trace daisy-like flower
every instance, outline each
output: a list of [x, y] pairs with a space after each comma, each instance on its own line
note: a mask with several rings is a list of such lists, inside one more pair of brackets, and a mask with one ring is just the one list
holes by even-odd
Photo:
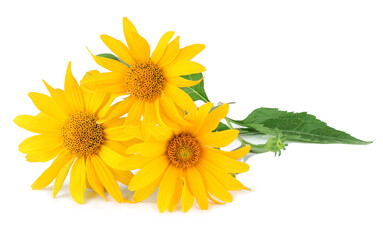
[[[51, 165], [32, 185], [32, 189], [43, 189], [55, 179], [53, 191], [54, 198], [61, 188], [71, 167], [69, 191], [72, 197], [76, 202], [82, 204], [84, 200], [84, 195], [87, 187], [92, 189], [106, 199], [105, 190], [118, 202], [124, 201], [117, 181], [127, 185], [133, 176], [132, 172], [116, 169], [119, 163], [127, 158], [125, 152], [132, 137], [124, 131], [127, 127], [123, 127], [124, 118], [116, 118], [116, 113], [109, 107], [115, 97], [108, 93], [89, 93], [80, 88], [71, 71], [71, 64], [69, 63], [66, 74], [64, 91], [60, 89], [55, 89], [44, 82], [51, 96], [33, 92], [28, 94], [35, 105], [41, 112], [37, 116], [23, 115], [17, 116], [13, 121], [19, 126], [27, 130], [39, 134], [28, 138], [19, 145], [19, 150], [26, 155], [27, 162], [45, 162], [55, 158]], [[131, 125], [128, 130], [133, 133], [136, 129]], [[98, 74], [93, 71], [87, 75]]]
[[213, 104], [207, 102], [197, 110], [189, 113], [184, 117], [186, 124], [173, 123], [171, 128], [160, 126], [153, 127], [152, 137], [144, 142], [133, 145], [128, 149], [128, 153], [135, 154], [126, 161], [120, 164], [121, 169], [140, 169], [132, 179], [129, 185], [130, 190], [135, 191], [133, 200], [142, 201], [152, 194], [159, 187], [157, 201], [159, 211], [163, 213], [166, 209], [173, 211], [181, 199], [183, 212], [188, 211], [196, 200], [201, 209], [208, 209], [208, 199], [213, 201], [232, 202], [232, 197], [228, 190], [235, 190], [248, 189], [229, 173], [240, 173], [248, 171], [249, 167], [245, 162], [236, 161], [249, 153], [250, 147], [246, 146], [234, 151], [229, 152], [218, 149], [231, 143], [238, 135], [238, 130], [227, 130], [213, 133], [220, 121], [228, 112], [228, 105], [224, 104], [210, 112]]
[[123, 25], [127, 46], [120, 41], [106, 35], [101, 35], [102, 40], [112, 52], [118, 56], [125, 64], [118, 61], [102, 57], [92, 56], [99, 65], [111, 71], [99, 75], [90, 77], [81, 81], [81, 85], [92, 90], [116, 93], [124, 93], [129, 96], [117, 106], [118, 110], [125, 113], [129, 112], [125, 122], [129, 123], [138, 123], [143, 116], [143, 124], [152, 123], [159, 124], [163, 123], [161, 117], [163, 112], [176, 120], [182, 121], [179, 110], [194, 111], [196, 108], [194, 103], [190, 97], [179, 87], [187, 87], [197, 85], [200, 81], [189, 81], [180, 76], [204, 72], [206, 67], [190, 60], [194, 57], [206, 47], [202, 44], [194, 44], [181, 49], [179, 47], [179, 36], [170, 42], [174, 34], [172, 31], [165, 33], [159, 41], [158, 44], [150, 56], [150, 47], [147, 41], [139, 35], [134, 25], [127, 18], [123, 18]]

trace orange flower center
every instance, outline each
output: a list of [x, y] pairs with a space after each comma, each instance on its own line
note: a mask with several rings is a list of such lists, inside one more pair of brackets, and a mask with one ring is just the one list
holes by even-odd
[[200, 145], [194, 137], [190, 135], [185, 133], [181, 133], [172, 138], [169, 142], [167, 149], [167, 154], [168, 158], [173, 165], [181, 168], [185, 168], [195, 166], [199, 159], [200, 155]]
[[66, 148], [72, 155], [83, 156], [88, 156], [93, 155], [98, 153], [99, 149], [103, 142], [103, 133], [102, 126], [96, 122], [96, 118], [92, 114], [83, 112], [79, 112], [70, 116], [65, 122], [61, 129], [61, 135], [63, 139], [63, 143]]
[[145, 62], [140, 62], [136, 64], [131, 66], [126, 76], [127, 90], [131, 95], [137, 99], [145, 101], [152, 101], [156, 99], [160, 96], [164, 86], [165, 79], [161, 70], [150, 61]]

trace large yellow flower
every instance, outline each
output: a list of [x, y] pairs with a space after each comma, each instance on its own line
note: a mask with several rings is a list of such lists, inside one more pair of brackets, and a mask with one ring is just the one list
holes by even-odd
[[13, 121], [24, 129], [39, 134], [26, 139], [20, 144], [19, 149], [22, 153], [26, 153], [27, 160], [31, 162], [45, 162], [55, 158], [51, 165], [32, 185], [32, 189], [41, 189], [47, 187], [55, 178], [53, 193], [54, 198], [61, 188], [68, 173], [71, 168], [69, 189], [73, 199], [78, 203], [83, 203], [85, 193], [87, 186], [106, 199], [104, 189], [118, 202], [124, 201], [117, 181], [128, 185], [133, 176], [132, 172], [119, 170], [115, 168], [121, 161], [126, 159], [125, 151], [133, 137], [123, 130], [128, 127], [130, 133], [138, 132], [137, 126], [122, 127], [124, 120], [115, 117], [119, 114], [112, 110], [109, 112], [110, 106], [115, 97], [108, 93], [89, 93], [80, 88], [71, 71], [69, 62], [65, 79], [65, 91], [58, 89], [54, 89], [44, 82], [51, 96], [33, 92], [28, 94], [40, 112], [37, 116], [23, 115], [17, 116]]
[[202, 44], [195, 44], [179, 49], [179, 36], [170, 42], [175, 32], [170, 31], [163, 35], [153, 53], [150, 56], [150, 47], [147, 41], [139, 35], [134, 25], [127, 18], [123, 18], [123, 25], [127, 46], [120, 41], [106, 35], [101, 35], [101, 39], [110, 49], [114, 53], [130, 67], [118, 61], [102, 57], [93, 56], [96, 62], [103, 67], [111, 71], [87, 78], [81, 81], [81, 85], [92, 90], [116, 93], [125, 93], [129, 96], [122, 102], [118, 106], [119, 111], [129, 113], [126, 119], [127, 123], [136, 123], [140, 121], [143, 116], [144, 126], [148, 123], [162, 123], [161, 114], [165, 113], [170, 116], [176, 121], [182, 121], [179, 110], [193, 111], [196, 107], [192, 100], [180, 87], [189, 87], [197, 84], [201, 81], [192, 81], [186, 80], [180, 76], [203, 72], [206, 69], [200, 64], [190, 60], [206, 47]]
[[207, 102], [197, 110], [188, 113], [184, 118], [187, 123], [183, 124], [172, 123], [172, 129], [162, 126], [158, 126], [152, 129], [152, 138], [142, 143], [135, 144], [128, 149], [128, 153], [135, 155], [120, 165], [122, 169], [140, 169], [130, 182], [129, 189], [135, 191], [133, 199], [137, 201], [143, 201], [159, 187], [157, 202], [159, 211], [163, 213], [166, 209], [173, 211], [182, 197], [182, 209], [186, 212], [191, 208], [195, 198], [201, 209], [208, 209], [208, 198], [215, 201], [214, 197], [224, 202], [232, 202], [232, 197], [228, 190], [248, 189], [229, 173], [239, 173], [246, 172], [249, 168], [248, 164], [236, 160], [247, 154], [250, 149], [249, 145], [234, 151], [228, 152], [217, 149], [223, 147], [231, 143], [238, 135], [238, 130], [229, 130], [218, 132], [212, 132], [218, 125], [220, 121], [228, 113], [228, 105], [224, 104], [210, 112], [213, 104]]

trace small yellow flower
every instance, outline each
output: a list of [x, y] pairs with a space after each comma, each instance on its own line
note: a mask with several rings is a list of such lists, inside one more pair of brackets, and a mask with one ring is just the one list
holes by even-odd
[[114, 54], [130, 66], [130, 67], [118, 61], [102, 57], [93, 56], [95, 61], [100, 65], [111, 71], [87, 78], [81, 81], [81, 85], [89, 89], [99, 91], [128, 94], [124, 101], [119, 104], [118, 111], [125, 113], [129, 112], [125, 122], [134, 124], [140, 121], [143, 116], [144, 127], [149, 123], [163, 123], [162, 115], [164, 113], [172, 117], [174, 121], [182, 122], [183, 120], [179, 113], [180, 109], [189, 112], [197, 110], [190, 96], [179, 88], [197, 85], [200, 81], [189, 81], [179, 76], [204, 72], [205, 68], [201, 65], [190, 60], [194, 57], [206, 47], [202, 44], [194, 44], [181, 49], [179, 47], [179, 36], [170, 42], [175, 32], [170, 31], [163, 35], [153, 53], [150, 56], [150, 47], [147, 41], [139, 35], [134, 25], [127, 18], [123, 18], [123, 25], [127, 46], [120, 41], [106, 35], [101, 35], [102, 40]]
[[236, 160], [249, 153], [250, 147], [246, 146], [234, 151], [228, 152], [217, 149], [232, 143], [238, 134], [238, 130], [229, 130], [218, 132], [214, 132], [220, 121], [228, 113], [228, 105], [224, 104], [210, 112], [213, 104], [207, 102], [197, 110], [188, 113], [184, 117], [186, 124], [173, 123], [171, 129], [163, 126], [158, 126], [152, 129], [152, 137], [144, 142], [133, 145], [128, 149], [128, 153], [134, 155], [120, 165], [121, 169], [140, 169], [130, 182], [129, 189], [135, 192], [132, 200], [143, 201], [159, 187], [157, 202], [159, 211], [163, 213], [166, 209], [173, 211], [182, 197], [182, 208], [184, 212], [188, 211], [192, 206], [195, 198], [201, 209], [208, 209], [208, 198], [215, 201], [214, 197], [224, 202], [232, 202], [232, 197], [228, 190], [235, 190], [248, 189], [229, 173], [240, 173], [248, 171], [249, 167], [246, 163]]
[[[126, 149], [132, 142], [136, 142], [129, 133], [139, 132], [139, 128], [132, 126], [122, 126], [124, 121], [116, 112], [110, 109], [110, 105], [115, 97], [108, 93], [89, 93], [80, 88], [75, 78], [73, 77], [69, 63], [65, 79], [65, 91], [53, 88], [44, 82], [51, 96], [33, 92], [28, 94], [40, 112], [37, 116], [23, 115], [17, 116], [13, 121], [19, 126], [27, 130], [38, 134], [23, 141], [19, 146], [19, 150], [26, 155], [27, 161], [34, 162], [45, 162], [55, 158], [51, 165], [32, 185], [32, 189], [41, 189], [47, 187], [55, 178], [53, 193], [54, 198], [61, 188], [71, 167], [69, 191], [76, 203], [83, 203], [85, 193], [87, 186], [106, 199], [104, 189], [118, 202], [124, 201], [117, 181], [128, 185], [133, 176], [131, 172], [116, 169], [120, 161], [127, 160]], [[87, 75], [98, 75], [94, 71]], [[129, 132], [124, 131], [129, 127]]]

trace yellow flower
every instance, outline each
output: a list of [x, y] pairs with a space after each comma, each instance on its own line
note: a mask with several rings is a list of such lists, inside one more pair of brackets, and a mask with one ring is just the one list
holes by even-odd
[[182, 208], [184, 212], [188, 211], [192, 206], [195, 198], [201, 209], [208, 209], [208, 198], [216, 201], [211, 195], [224, 202], [232, 202], [232, 197], [228, 190], [235, 190], [248, 189], [229, 173], [240, 173], [248, 171], [249, 167], [246, 163], [236, 160], [249, 153], [250, 147], [246, 146], [234, 151], [228, 152], [217, 149], [232, 143], [238, 134], [238, 130], [229, 130], [218, 132], [214, 132], [220, 121], [228, 113], [228, 105], [224, 104], [210, 112], [213, 104], [207, 102], [197, 110], [187, 114], [184, 118], [188, 124], [181, 124], [173, 123], [171, 129], [163, 126], [154, 127], [152, 131], [152, 138], [144, 142], [133, 145], [128, 149], [128, 153], [136, 154], [120, 165], [121, 169], [140, 169], [130, 182], [129, 189], [135, 192], [132, 200], [143, 201], [159, 187], [157, 202], [159, 211], [163, 213], [166, 209], [173, 211], [182, 197]]
[[194, 57], [206, 47], [202, 44], [195, 44], [179, 49], [179, 36], [170, 42], [175, 32], [170, 31], [163, 35], [150, 57], [150, 47], [147, 41], [139, 35], [134, 25], [127, 18], [123, 18], [123, 25], [127, 46], [120, 41], [106, 35], [101, 35], [102, 40], [108, 47], [115, 54], [130, 67], [118, 61], [102, 57], [92, 56], [99, 65], [111, 71], [99, 75], [90, 77], [81, 81], [81, 85], [92, 90], [116, 93], [124, 93], [129, 95], [124, 101], [119, 104], [118, 109], [125, 113], [129, 112], [125, 122], [134, 124], [140, 121], [142, 116], [144, 125], [148, 123], [163, 123], [161, 118], [163, 113], [172, 116], [173, 120], [182, 122], [182, 117], [178, 115], [180, 109], [189, 112], [196, 110], [195, 105], [190, 97], [179, 87], [187, 87], [197, 85], [200, 81], [189, 81], [179, 76], [204, 72], [205, 68], [201, 65], [190, 60]]
[[[33, 92], [28, 94], [40, 112], [37, 116], [23, 115], [17, 116], [13, 121], [19, 126], [27, 130], [39, 134], [28, 138], [19, 145], [19, 150], [26, 155], [27, 161], [34, 162], [45, 162], [55, 158], [51, 165], [32, 185], [32, 189], [43, 189], [55, 179], [53, 193], [54, 198], [61, 188], [71, 167], [69, 191], [76, 203], [83, 203], [85, 193], [87, 186], [106, 199], [104, 189], [118, 202], [124, 201], [117, 181], [128, 185], [133, 176], [132, 172], [119, 170], [115, 168], [119, 163], [127, 158], [125, 151], [133, 137], [124, 131], [123, 123], [124, 119], [116, 118], [116, 113], [109, 107], [115, 97], [107, 93], [89, 93], [80, 88], [75, 78], [73, 77], [69, 63], [65, 79], [65, 91], [53, 88], [44, 82], [51, 96]], [[139, 131], [132, 126], [128, 126], [130, 132]], [[98, 74], [93, 71], [88, 74]]]

